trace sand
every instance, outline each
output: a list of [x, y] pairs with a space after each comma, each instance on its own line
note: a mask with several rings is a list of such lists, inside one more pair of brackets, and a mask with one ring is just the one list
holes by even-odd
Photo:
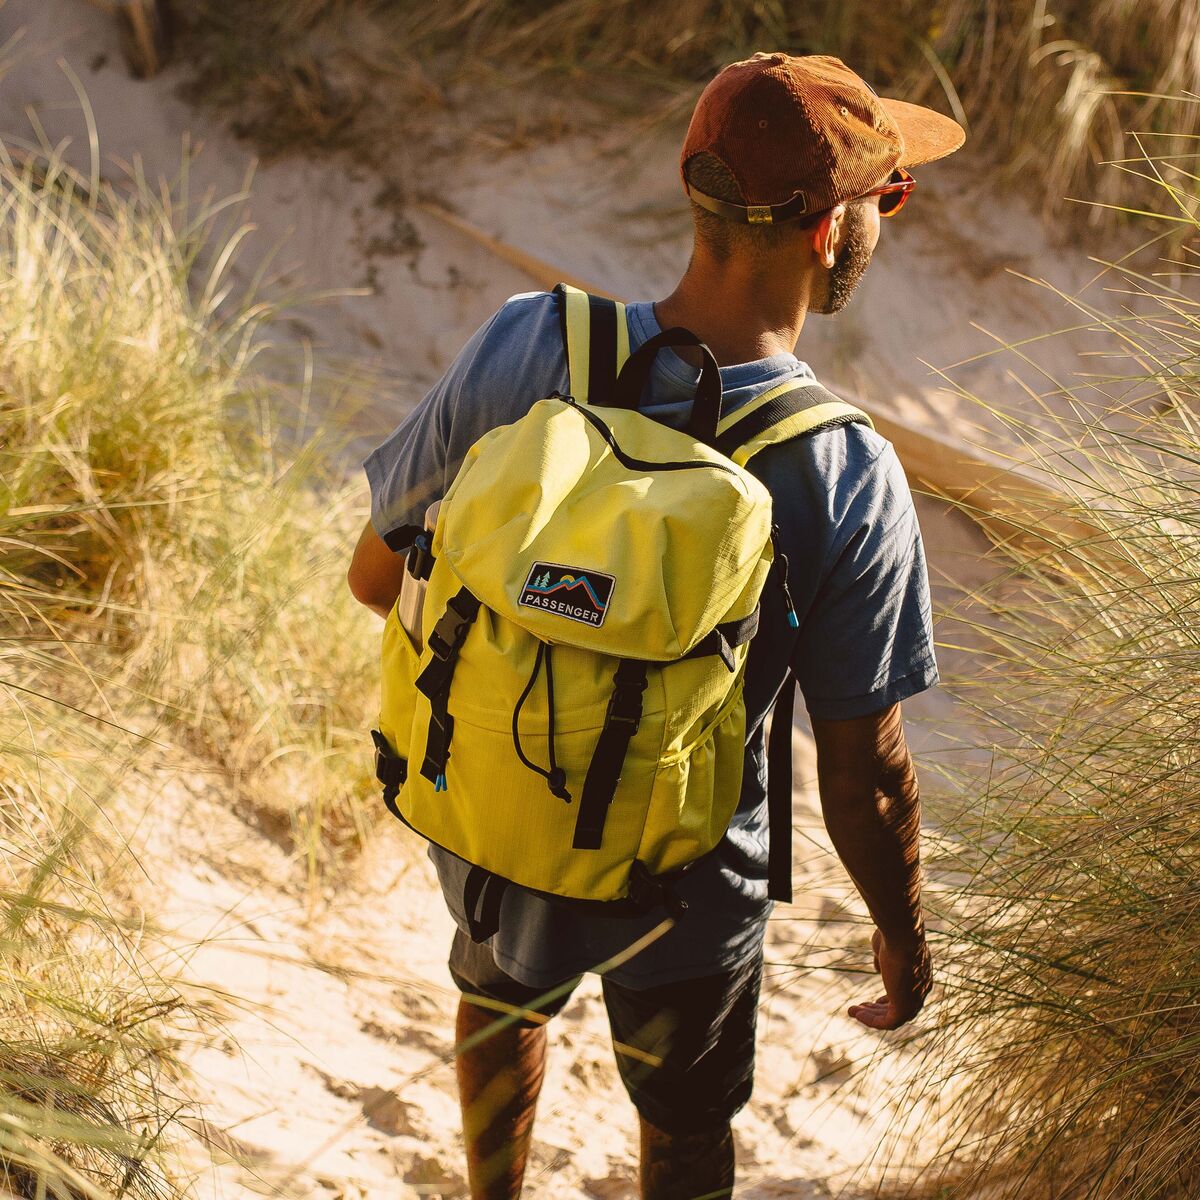
[[[349, 878], [315, 896], [305, 889], [301, 865], [229, 809], [219, 783], [185, 760], [157, 780], [137, 837], [166, 968], [180, 970], [212, 1008], [213, 1023], [188, 1035], [187, 1140], [198, 1196], [465, 1196], [451, 1055], [455, 995], [444, 964], [451, 928], [427, 862], [411, 836], [386, 825]], [[103, 173], [116, 180], [135, 163], [150, 178], [177, 176], [185, 140], [193, 150], [191, 194], [234, 195], [252, 175], [252, 194], [231, 217], [254, 225], [233, 273], [244, 283], [274, 249], [276, 285], [343, 295], [297, 306], [279, 329], [277, 365], [293, 370], [310, 341], [328, 370], [355, 363], [355, 448], [377, 442], [419, 398], [470, 333], [508, 295], [530, 288], [529, 279], [424, 213], [392, 204], [387, 170], [296, 158], [256, 165], [253, 149], [177, 98], [178, 69], [147, 83], [127, 77], [111, 20], [76, 0], [10, 0], [0, 11], [5, 36], [23, 26], [18, 59], [0, 84], [0, 130], [32, 141], [30, 115], [82, 170], [89, 166], [87, 126], [62, 61], [82, 80], [98, 130]], [[870, 925], [833, 854], [819, 818], [811, 737], [796, 717], [796, 902], [771, 921], [755, 1098], [736, 1123], [743, 1197], [856, 1195], [879, 1177], [889, 1157], [919, 1148], [897, 1079], [921, 1063], [903, 1034], [878, 1037], [844, 1016], [846, 1004], [879, 994], [864, 968]], [[1096, 268], [1052, 245], [1026, 203], [979, 184], [967, 161], [927, 169], [905, 217], [889, 225], [858, 299], [837, 321], [813, 319], [798, 348], [830, 386], [884, 399], [912, 419], [972, 440], [981, 415], [925, 364], [952, 365], [957, 383], [986, 395], [1013, 395], [1012, 362], [986, 356], [993, 339], [1035, 336], [1069, 322], [1062, 302], [1009, 272], [1048, 278], [1065, 291], [1079, 290]], [[610, 134], [439, 162], [422, 184], [480, 227], [621, 295], [643, 298], [666, 294], [686, 259], [686, 222], [668, 133]], [[597, 979], [590, 976], [556, 1024], [527, 1195], [616, 1199], [635, 1195], [634, 1117], [615, 1074]], [[931, 500], [918, 501], [938, 601], [990, 574], [985, 538], [966, 519]], [[906, 705], [919, 764], [951, 751], [962, 717], [944, 689]], [[1047, 367], [1068, 374], [1085, 336], [1045, 347]], [[943, 669], [970, 668], [963, 655], [944, 651]]]

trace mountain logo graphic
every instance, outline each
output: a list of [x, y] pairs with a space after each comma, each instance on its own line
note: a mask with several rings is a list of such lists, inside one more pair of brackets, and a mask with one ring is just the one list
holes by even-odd
[[604, 621], [616, 581], [614, 577], [594, 570], [538, 561], [533, 564], [522, 588], [518, 603], [523, 606], [532, 607], [592, 626], [600, 626]]

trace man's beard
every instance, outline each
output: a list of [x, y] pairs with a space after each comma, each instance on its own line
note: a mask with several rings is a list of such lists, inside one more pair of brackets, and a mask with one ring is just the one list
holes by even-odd
[[827, 289], [823, 304], [813, 305], [813, 311], [822, 314], [831, 314], [841, 311], [848, 303], [871, 260], [873, 248], [868, 241], [863, 210], [857, 204], [847, 207], [846, 219], [847, 227], [846, 238], [827, 277]]

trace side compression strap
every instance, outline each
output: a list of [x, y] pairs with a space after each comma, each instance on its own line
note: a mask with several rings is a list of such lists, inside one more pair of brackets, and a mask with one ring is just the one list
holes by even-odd
[[643, 693], [647, 685], [647, 663], [623, 658], [618, 665], [604, 726], [598, 739], [585, 779], [573, 841], [574, 849], [598, 849], [601, 845], [606, 818], [622, 773], [630, 742], [640, 726], [643, 704]]
[[405, 525], [396, 528], [383, 535], [383, 540], [389, 549], [396, 553], [404, 553], [414, 544], [415, 540], [424, 530], [423, 526], [411, 525]]
[[397, 804], [397, 796], [407, 777], [407, 760], [396, 755], [380, 730], [372, 728], [371, 733], [375, 748], [375, 774], [383, 789], [383, 798], [385, 805], [394, 816], [403, 820]]
[[470, 628], [478, 614], [480, 603], [464, 586], [451, 598], [443, 615], [436, 624], [428, 639], [428, 644], [433, 656], [416, 681], [416, 688], [430, 701], [431, 715], [427, 738], [426, 753], [420, 773], [434, 785], [437, 792], [446, 790], [446, 764], [449, 757], [454, 722], [448, 711], [448, 697], [460, 650]]
[[792, 902], [792, 785], [793, 781], [792, 736], [793, 715], [796, 681], [794, 674], [789, 670], [772, 710], [772, 724], [768, 748], [768, 807], [769, 825], [768, 894], [771, 899], [786, 903]]

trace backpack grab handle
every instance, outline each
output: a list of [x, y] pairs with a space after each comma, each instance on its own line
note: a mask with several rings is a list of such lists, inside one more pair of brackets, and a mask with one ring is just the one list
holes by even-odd
[[718, 365], [711, 351], [696, 334], [682, 327], [673, 327], [649, 338], [627, 360], [618, 376], [614, 393], [614, 406], [633, 410], [638, 408], [655, 357], [661, 348], [687, 346], [698, 348], [702, 355], [702, 365], [687, 430], [696, 439], [711, 445], [715, 441], [717, 428], [721, 416], [722, 390]]

